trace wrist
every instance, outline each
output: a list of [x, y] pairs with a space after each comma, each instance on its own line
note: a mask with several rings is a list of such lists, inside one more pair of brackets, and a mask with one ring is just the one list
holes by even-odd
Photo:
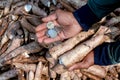
[[92, 12], [88, 5], [86, 3], [86, 5], [82, 7], [74, 12], [73, 13], [74, 16], [77, 21], [81, 26], [83, 30], [87, 31], [92, 25], [93, 24], [99, 21], [99, 20], [96, 15]]

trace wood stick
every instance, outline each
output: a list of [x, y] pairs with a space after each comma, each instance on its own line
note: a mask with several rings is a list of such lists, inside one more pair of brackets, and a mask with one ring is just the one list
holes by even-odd
[[32, 10], [33, 14], [44, 17], [47, 16], [47, 13], [42, 9], [35, 5], [32, 5]]
[[49, 77], [54, 79], [58, 76], [57, 75], [55, 71], [51, 69], [51, 65], [53, 64], [49, 63], [48, 64], [48, 71]]
[[52, 68], [50, 68], [58, 74], [60, 74], [68, 70], [62, 65], [58, 64], [56, 65]]
[[73, 12], [74, 10], [74, 8], [73, 8], [62, 0], [58, 0], [68, 11]]
[[116, 67], [110, 66], [108, 70], [109, 70], [110, 74], [114, 75], [113, 76], [113, 77], [118, 78], [119, 75], [118, 74], [117, 70], [114, 68]]
[[25, 64], [19, 63], [14, 63], [11, 65], [13, 65], [18, 69], [20, 69], [26, 72], [32, 71], [35, 72], [36, 68], [36, 64], [31, 64], [23, 63]]
[[9, 2], [5, 0], [3, 1], [4, 0], [0, 1], [0, 8], [5, 8], [6, 5], [3, 4], [7, 4]]
[[7, 62], [6, 61], [11, 59], [23, 53], [30, 54], [31, 53], [35, 53], [41, 51], [42, 47], [40, 46], [39, 45], [37, 42], [32, 42], [26, 45], [22, 45], [24, 46], [19, 47], [11, 52], [3, 58], [0, 60], [1, 65], [0, 66], [3, 66], [3, 63]]
[[107, 72], [103, 67], [96, 65], [94, 65], [92, 66], [87, 69], [81, 69], [84, 71], [94, 75], [100, 77], [101, 78], [105, 78], [106, 74], [107, 76]]
[[109, 26], [111, 26], [120, 22], [120, 16], [116, 16], [118, 17], [114, 17], [107, 21], [106, 25]]
[[42, 63], [46, 63], [47, 62], [44, 57], [40, 56], [41, 57], [35, 57], [33, 56], [26, 58], [20, 55], [21, 56], [18, 56], [14, 58], [13, 59], [6, 62], [5, 64], [20, 63], [29, 63], [30, 64], [35, 63], [41, 61]]
[[34, 80], [34, 72], [33, 71], [29, 71], [29, 80]]
[[90, 78], [94, 80], [102, 80], [102, 79], [96, 76], [89, 73], [83, 71], [82, 74], [83, 74]]
[[0, 38], [2, 36], [8, 27], [8, 23], [6, 18], [5, 20], [4, 18], [2, 26], [0, 28]]
[[4, 10], [4, 15], [5, 15], [9, 14], [10, 10], [10, 9], [12, 2], [8, 1], [8, 2], [5, 7]]
[[18, 80], [25, 80], [25, 78], [24, 71], [22, 70], [17, 69], [19, 70], [18, 73]]
[[67, 71], [63, 73], [62, 73], [60, 77], [60, 80], [71, 80], [70, 75], [68, 71]]
[[69, 67], [76, 63], [77, 62], [81, 61], [88, 53], [96, 47], [101, 44], [106, 40], [108, 39], [108, 36], [103, 35], [99, 35], [97, 36], [91, 38], [91, 39], [84, 42], [76, 47], [72, 50], [69, 51], [63, 55], [59, 58], [60, 64], [62, 64], [67, 67]]
[[81, 79], [83, 80], [87, 80], [87, 76], [85, 75], [83, 75]]
[[3, 80], [7, 80], [16, 76], [17, 76], [18, 72], [17, 70], [13, 69], [11, 70], [10, 70], [1, 74], [0, 75], [0, 79]]
[[77, 9], [81, 7], [86, 4], [88, 0], [63, 0], [67, 2], [65, 3], [68, 3], [72, 5], [73, 7]]
[[10, 53], [10, 51], [11, 51], [19, 47], [21, 47], [19, 46], [23, 43], [23, 39], [21, 38], [19, 37], [21, 36], [16, 36], [12, 41], [10, 45], [9, 44], [7, 51], [6, 49], [5, 53], [0, 56], [0, 60], [1, 59], [6, 56], [6, 55]]
[[94, 30], [87, 30], [89, 31], [85, 32], [84, 31], [79, 33], [79, 34], [74, 37], [69, 39], [63, 43], [60, 44], [54, 47], [49, 50], [51, 56], [55, 59], [56, 59], [61, 55], [65, 53], [65, 52], [70, 50], [71, 49], [75, 47], [75, 45], [76, 45], [89, 37], [94, 34]]
[[0, 42], [0, 50], [2, 48], [5, 43], [9, 41], [9, 38], [7, 36], [7, 30], [2, 37], [1, 41]]
[[105, 29], [105, 26], [101, 26], [101, 27], [92, 38], [82, 43], [77, 46], [72, 50], [69, 51], [62, 55], [59, 59], [59, 63], [65, 65], [63, 66], [69, 67], [76, 63], [77, 62], [81, 61], [89, 52], [99, 45], [103, 43], [108, 40], [110, 40], [110, 37], [107, 35], [104, 34], [108, 33], [112, 33], [113, 31], [117, 31], [118, 33], [118, 29], [114, 28], [116, 29], [113, 28], [111, 31], [111, 29], [106, 27]]
[[41, 80], [42, 74], [43, 65], [42, 62], [39, 62], [37, 66], [35, 76], [34, 80]]
[[22, 18], [21, 20], [21, 24], [23, 28], [25, 28], [30, 32], [35, 33], [35, 27], [29, 23], [26, 19], [27, 18]]
[[31, 16], [27, 16], [26, 18], [32, 25], [37, 26], [41, 24], [42, 23], [39, 17], [34, 15], [29, 15]]
[[[7, 49], [10, 42], [11, 41], [7, 41], [3, 46], [0, 51], [0, 55], [2, 55], [4, 52], [5, 54], [5, 52]], [[1, 57], [2, 56], [0, 56], [0, 57]]]
[[45, 57], [47, 60], [48, 61], [52, 64], [53, 64], [53, 67], [57, 62], [57, 60], [56, 60], [47, 52], [45, 56]]
[[80, 79], [83, 75], [80, 70], [79, 68], [78, 70], [74, 70], [74, 72]]
[[48, 72], [48, 66], [46, 66], [44, 65], [42, 70], [42, 74], [46, 76], [47, 77], [49, 77]]
[[15, 8], [17, 8], [21, 6], [23, 6], [27, 3], [24, 1], [18, 0], [14, 1], [16, 0], [13, 0], [12, 4], [15, 4], [13, 5], [12, 6], [11, 10]]
[[16, 35], [17, 31], [20, 27], [20, 22], [18, 21], [14, 22], [13, 22], [8, 29], [7, 34], [8, 38], [12, 40]]

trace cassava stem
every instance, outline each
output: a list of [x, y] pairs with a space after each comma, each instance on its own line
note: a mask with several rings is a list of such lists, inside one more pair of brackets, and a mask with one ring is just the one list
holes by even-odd
[[62, 73], [60, 77], [60, 80], [71, 80], [70, 74], [67, 70], [66, 72]]
[[1, 59], [0, 60], [1, 65], [0, 66], [3, 66], [3, 63], [6, 62], [6, 61], [11, 59], [23, 53], [30, 54], [31, 53], [35, 53], [41, 51], [42, 47], [40, 46], [39, 45], [37, 42], [32, 42], [26, 45], [22, 45], [24, 46], [19, 47], [11, 52], [3, 58]]
[[92, 74], [101, 78], [105, 78], [106, 74], [107, 76], [107, 70], [106, 72], [105, 68], [101, 67], [103, 66], [94, 65], [92, 66], [87, 69], [83, 69], [81, 70], [89, 73]]
[[32, 24], [32, 25], [37, 26], [41, 24], [41, 21], [39, 17], [37, 16], [32, 15], [25, 18]]
[[17, 76], [18, 72], [17, 70], [13, 69], [11, 70], [10, 70], [1, 74], [0, 77], [1, 80], [7, 80], [16, 76]]
[[58, 0], [68, 11], [73, 12], [74, 10], [71, 6], [67, 4], [63, 1], [62, 0]]
[[7, 19], [4, 19], [2, 23], [2, 26], [0, 28], [0, 37], [3, 35], [7, 28], [9, 23], [8, 24]]
[[116, 16], [118, 17], [114, 17], [107, 21], [106, 25], [109, 26], [113, 25], [120, 22], [120, 16]]
[[90, 78], [94, 80], [100, 80], [102, 79], [94, 75], [87, 72], [84, 72], [83, 70], [82, 74], [83, 74]]
[[23, 28], [25, 28], [30, 32], [35, 33], [35, 27], [26, 20], [26, 18], [22, 18], [21, 20], [21, 24]]
[[112, 31], [111, 29], [104, 26], [101, 26], [100, 28], [92, 38], [82, 43], [77, 46], [72, 50], [69, 51], [62, 55], [59, 59], [60, 63], [67, 67], [69, 67], [75, 63], [80, 61], [92, 50], [96, 47], [101, 44], [107, 40], [109, 40], [110, 39], [108, 35], [106, 35], [104, 34], [108, 33], [112, 32], [111, 33], [116, 30], [117, 31], [118, 31], [115, 27], [115, 30], [113, 27]]
[[29, 64], [25, 63], [27, 64], [23, 63], [25, 64], [19, 63], [13, 63], [14, 66], [18, 69], [20, 69], [26, 72], [32, 71], [35, 72], [36, 68], [36, 64]]
[[11, 51], [17, 48], [18, 47], [20, 47], [21, 43], [22, 45], [23, 39], [18, 36], [16, 36], [12, 41], [10, 45], [6, 51], [5, 52], [5, 53], [0, 56], [0, 60], [1, 59], [4, 57], [6, 57], [4, 56], [10, 53], [10, 51]]
[[43, 65], [42, 62], [39, 62], [37, 66], [35, 76], [34, 80], [41, 80], [42, 74]]
[[18, 21], [14, 22], [13, 22], [8, 29], [7, 35], [9, 39], [13, 39], [16, 35], [16, 31], [20, 28], [20, 22]]
[[42, 9], [35, 5], [32, 5], [32, 10], [33, 14], [44, 17], [47, 16], [47, 13]]
[[55, 59], [56, 59], [61, 55], [65, 53], [67, 51], [68, 51], [74, 47], [76, 46], [74, 45], [76, 45], [89, 37], [94, 34], [94, 30], [90, 29], [92, 30], [87, 30], [89, 31], [85, 32], [84, 31], [79, 33], [79, 34], [74, 37], [69, 39], [63, 43], [60, 44], [54, 47], [49, 50], [51, 56]]
[[29, 71], [29, 80], [34, 80], [34, 72], [33, 71]]
[[33, 57], [25, 58], [23, 57], [25, 56], [22, 55], [18, 56], [14, 58], [13, 59], [6, 62], [5, 64], [18, 63], [29, 63], [29, 64], [38, 62], [39, 61], [43, 62], [41, 63], [46, 63], [47, 62], [44, 57]]
[[101, 44], [107, 39], [108, 39], [108, 36], [102, 35], [98, 35], [96, 36], [91, 38], [91, 39], [84, 42], [76, 47], [72, 50], [71, 50], [64, 54], [59, 58], [60, 63], [67, 67], [69, 67], [76, 63], [77, 62], [81, 61], [88, 53], [96, 47]]

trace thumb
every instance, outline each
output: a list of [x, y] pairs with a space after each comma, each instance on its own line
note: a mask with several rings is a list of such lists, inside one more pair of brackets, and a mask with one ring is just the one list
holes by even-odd
[[57, 17], [56, 13], [50, 15], [49, 16], [42, 19], [43, 22], [48, 22], [54, 20], [58, 19], [57, 18]]
[[68, 70], [71, 71], [76, 69], [87, 68], [89, 67], [89, 65], [84, 63], [85, 62], [79, 62], [81, 63], [77, 63], [70, 67]]

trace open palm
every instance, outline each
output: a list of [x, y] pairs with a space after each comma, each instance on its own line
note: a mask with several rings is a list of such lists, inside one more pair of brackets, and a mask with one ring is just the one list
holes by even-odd
[[[40, 25], [36, 28], [36, 35], [38, 39], [38, 42], [43, 43], [43, 42], [47, 44], [57, 41], [66, 39], [74, 36], [79, 33], [82, 29], [78, 22], [76, 20], [71, 12], [61, 11], [63, 10], [57, 10], [54, 14], [50, 15], [49, 16], [42, 19], [44, 23]], [[49, 21], [52, 21], [54, 23], [55, 27], [56, 27], [56, 26], [60, 28], [61, 30], [58, 34], [58, 36], [54, 38], [50, 38], [47, 36], [46, 35], [47, 27], [46, 26]]]

